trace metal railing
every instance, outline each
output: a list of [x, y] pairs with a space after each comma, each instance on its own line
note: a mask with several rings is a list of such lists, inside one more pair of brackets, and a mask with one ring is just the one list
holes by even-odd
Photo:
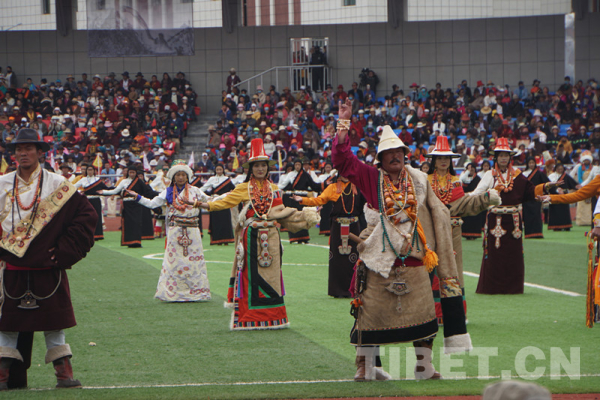
[[[298, 92], [301, 86], [311, 86], [312, 91], [321, 91], [325, 89], [327, 84], [331, 84], [332, 80], [332, 67], [325, 65], [296, 65], [292, 66], [276, 66], [262, 72], [242, 81], [234, 86], [239, 87], [246, 85], [248, 93], [251, 93], [251, 84], [259, 80], [264, 90], [264, 83], [265, 75], [275, 73], [275, 88], [280, 89], [280, 74], [285, 74], [288, 83], [285, 85], [290, 87], [292, 92]], [[322, 69], [322, 75], [319, 80], [318, 74], [321, 72], [315, 68]], [[273, 78], [268, 82], [272, 85]], [[316, 83], [318, 87], [314, 87], [313, 83]]]

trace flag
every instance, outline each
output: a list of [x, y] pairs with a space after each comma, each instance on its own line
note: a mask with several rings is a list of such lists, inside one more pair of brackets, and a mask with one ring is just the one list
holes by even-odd
[[8, 163], [7, 163], [5, 158], [3, 156], [2, 159], [0, 166], [0, 172], [1, 174], [5, 174], [8, 168]]
[[102, 159], [100, 153], [98, 153], [100, 152], [96, 153], [96, 157], [92, 164], [93, 166], [97, 168], [99, 174], [101, 173], [102, 165]]
[[[58, 171], [58, 170], [55, 159], [54, 154], [53, 152], [50, 152], [50, 165], [55, 172]], [[0, 172], [4, 173], [4, 172], [3, 168], [2, 170], [3, 164], [1, 168], [0, 166]]]
[[236, 171], [239, 167], [239, 163], [237, 153], [234, 158], [232, 167], [233, 171]]
[[147, 157], [145, 153], [143, 155], [143, 165], [144, 171], [151, 171], [151, 167], [147, 159]]
[[194, 152], [192, 151], [188, 162], [188, 166], [193, 169], [194, 169], [195, 163], [194, 156]]
[[278, 151], [278, 165], [280, 172], [282, 169], [282, 164], [281, 151]]

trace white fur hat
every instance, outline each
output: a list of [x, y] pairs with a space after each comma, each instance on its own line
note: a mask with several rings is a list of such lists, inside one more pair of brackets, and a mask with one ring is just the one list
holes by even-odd
[[174, 180], [174, 176], [179, 172], [185, 172], [188, 176], [188, 181], [192, 181], [194, 174], [192, 170], [187, 164], [184, 160], [175, 160], [167, 173], [167, 178], [171, 180], [172, 181]]
[[411, 151], [396, 134], [393, 130], [388, 124], [383, 127], [383, 131], [380, 138], [377, 155], [374, 163], [377, 164], [379, 163], [379, 155], [386, 150], [401, 148], [405, 149], [405, 153], [409, 153]]

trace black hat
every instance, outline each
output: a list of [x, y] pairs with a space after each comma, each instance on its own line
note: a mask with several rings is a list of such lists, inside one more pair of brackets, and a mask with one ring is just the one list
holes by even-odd
[[30, 128], [24, 128], [19, 130], [15, 140], [7, 145], [7, 148], [12, 152], [14, 152], [17, 144], [36, 144], [41, 148], [44, 153], [50, 150], [50, 145], [44, 141], [40, 141], [37, 131]]
[[128, 71], [124, 71], [122, 74], [122, 76], [125, 76], [129, 77], [129, 75]]

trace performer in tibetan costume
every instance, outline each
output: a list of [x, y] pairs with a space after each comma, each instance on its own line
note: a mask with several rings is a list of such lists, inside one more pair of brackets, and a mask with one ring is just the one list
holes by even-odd
[[137, 203], [134, 197], [128, 195], [127, 190], [139, 193], [146, 193], [146, 186], [138, 177], [138, 172], [135, 166], [133, 165], [127, 167], [127, 178], [123, 179], [113, 190], [101, 190], [96, 193], [103, 195], [121, 195], [123, 203], [123, 207], [121, 211], [121, 246], [127, 246], [132, 248], [137, 247], [141, 247], [143, 218], [142, 220], [142, 206]]
[[233, 308], [230, 329], [234, 331], [247, 330], [278, 329], [287, 328], [289, 324], [284, 299], [285, 292], [281, 270], [282, 260], [282, 247], [277, 224], [287, 227], [292, 232], [302, 229], [307, 229], [315, 225], [320, 220], [314, 208], [306, 208], [301, 211], [283, 206], [281, 194], [276, 185], [269, 180], [268, 167], [276, 162], [269, 159], [264, 150], [262, 139], [252, 139], [248, 162], [244, 166], [249, 168], [247, 181], [238, 185], [235, 189], [221, 200], [197, 203], [196, 205], [207, 209], [211, 212], [237, 207], [240, 203], [244, 203], [236, 230], [236, 256], [226, 305]]
[[333, 143], [333, 162], [340, 175], [346, 177], [359, 188], [368, 203], [364, 208], [368, 226], [361, 234], [362, 242], [358, 245], [359, 259], [356, 269], [352, 312], [356, 319], [351, 335], [351, 343], [357, 347], [357, 363], [356, 381], [389, 379], [389, 375], [376, 367], [377, 361], [376, 353], [379, 345], [407, 342], [412, 342], [417, 354], [416, 379], [434, 379], [440, 377], [431, 363], [433, 340], [438, 331], [438, 327], [429, 274], [437, 265], [440, 280], [442, 309], [444, 314], [444, 346], [447, 353], [472, 349], [470, 337], [467, 333], [459, 279], [452, 247], [452, 236], [449, 210], [433, 192], [424, 173], [405, 164], [405, 158], [409, 150], [388, 125], [384, 126], [380, 139], [374, 167], [361, 163], [352, 152], [347, 136], [351, 114], [351, 104], [348, 100], [343, 105], [340, 101], [336, 138]]
[[355, 242], [350, 239], [350, 234], [359, 237], [361, 229], [359, 217], [363, 211], [365, 200], [354, 184], [350, 183], [345, 177], [339, 177], [337, 182], [331, 184], [317, 197], [310, 198], [297, 196], [293, 196], [294, 200], [305, 206], [322, 206], [326, 204], [332, 204], [332, 209], [330, 215], [326, 216], [321, 215], [321, 227], [323, 223], [323, 218], [331, 219], [330, 224], [330, 237], [328, 295], [336, 298], [345, 297], [351, 297], [349, 290], [354, 270], [354, 266], [358, 259], [358, 253]]
[[53, 363], [59, 388], [80, 387], [81, 383], [73, 377], [70, 346], [66, 343], [64, 330], [76, 325], [71, 298], [67, 270], [71, 268], [86, 255], [94, 244], [94, 236], [98, 215], [86, 197], [77, 192], [74, 186], [63, 177], [41, 168], [38, 160], [49, 148], [48, 144], [39, 140], [37, 131], [25, 127], [19, 131], [15, 140], [8, 144], [8, 149], [15, 154], [19, 166], [17, 170], [0, 177], [0, 217], [2, 228], [2, 236], [0, 242], [0, 308], [2, 312], [0, 320], [0, 391], [12, 388], [23, 388], [27, 386], [27, 370], [30, 366], [34, 332], [43, 330], [47, 350], [45, 358], [45, 363]]
[[[583, 185], [589, 176], [593, 167], [592, 166], [593, 157], [589, 150], [586, 150], [581, 153], [580, 162], [573, 169], [570, 174], [579, 185]], [[592, 199], [587, 199], [577, 204], [576, 223], [579, 226], [587, 226], [591, 225], [592, 217]]]
[[[228, 208], [209, 214], [209, 233], [211, 237], [210, 244], [215, 245], [234, 243], [234, 236], [232, 224], [232, 213]], [[224, 165], [218, 164], [215, 168], [216, 175], [211, 177], [201, 188], [204, 193], [209, 193], [215, 196], [223, 195], [232, 191], [235, 187], [230, 178], [224, 175]]]
[[494, 168], [485, 174], [477, 188], [470, 195], [479, 195], [493, 188], [499, 192], [503, 205], [491, 208], [488, 212], [486, 224], [484, 228], [484, 252], [476, 294], [522, 294], [524, 287], [524, 263], [521, 212], [522, 204], [535, 198], [534, 192], [535, 187], [519, 170], [512, 167], [511, 157], [516, 153], [509, 147], [507, 138], [499, 138], [493, 151], [494, 157]]
[[[298, 159], [294, 161], [294, 170], [283, 179], [279, 181], [278, 188], [289, 193], [284, 194], [283, 202], [285, 206], [295, 208], [298, 210], [302, 210], [303, 206], [292, 199], [291, 195], [301, 195], [306, 196], [308, 191], [319, 192], [321, 187], [320, 184], [315, 182], [310, 175], [302, 167], [302, 159]], [[301, 230], [295, 233], [288, 232], [290, 243], [309, 243], [310, 237], [308, 230]]]
[[108, 188], [102, 179], [96, 176], [96, 168], [91, 164], [86, 166], [82, 166], [82, 171], [85, 176], [78, 180], [74, 185], [81, 193], [85, 195], [90, 203], [95, 209], [98, 216], [98, 222], [95, 229], [94, 238], [96, 240], [100, 240], [104, 239], [103, 231], [102, 212], [102, 204], [101, 199], [98, 193], [99, 190], [107, 190]]
[[[319, 234], [321, 235], [330, 236], [330, 226], [331, 222], [330, 217], [332, 210], [334, 206], [334, 202], [329, 201], [321, 206], [320, 213], [321, 221], [319, 225]], [[327, 161], [323, 168], [323, 172], [318, 178], [315, 182], [321, 184], [320, 191], [322, 192], [330, 185], [336, 182], [337, 178], [337, 172], [333, 168], [331, 162]]]
[[[162, 170], [158, 172], [154, 180], [150, 184], [151, 189], [155, 192], [160, 193], [166, 189], [171, 185], [171, 180], [167, 176], [169, 167], [166, 163], [162, 169]], [[166, 233], [165, 219], [167, 211], [167, 205], [160, 207], [160, 214], [157, 209], [154, 209], [155, 215], [154, 235], [156, 239], [157, 238], [163, 237]]]
[[[142, 240], [154, 240], [154, 227], [153, 214], [152, 210], [144, 207], [143, 206], [141, 210], [142, 216]], [[145, 174], [142, 168], [138, 168], [137, 172], [139, 181], [143, 183], [143, 191], [138, 193], [142, 193], [146, 197], [150, 199], [154, 198], [158, 193], [153, 190], [150, 185], [146, 182], [145, 178]]]
[[[468, 240], [474, 240], [481, 237], [482, 229], [484, 224], [483, 223], [487, 209], [481, 213], [475, 216], [469, 216], [463, 217], [462, 236]], [[477, 173], [475, 163], [471, 163], [466, 166], [466, 168], [460, 176], [460, 180], [463, 188], [463, 192], [466, 194], [474, 191], [481, 179]]]
[[[436, 145], [433, 151], [426, 155], [432, 159], [428, 176], [428, 180], [435, 194], [449, 209], [451, 218], [453, 245], [457, 270], [463, 298], [463, 303], [466, 315], [467, 307], [465, 297], [462, 250], [462, 216], [474, 216], [487, 209], [491, 206], [496, 206], [500, 204], [500, 198], [497, 191], [492, 189], [476, 196], [465, 196], [460, 179], [456, 176], [450, 159], [460, 157], [460, 155], [452, 152], [449, 147], [447, 137], [441, 135], [436, 138]], [[436, 313], [439, 325], [443, 323], [443, 315], [440, 300], [440, 287], [438, 277], [433, 271], [430, 275], [432, 282], [432, 287], [436, 304]]]
[[199, 208], [193, 207], [194, 202], [207, 201], [208, 197], [199, 189], [189, 184], [189, 180], [194, 179], [193, 171], [187, 166], [185, 161], [176, 161], [167, 173], [167, 177], [172, 183], [157, 196], [152, 199], [146, 198], [132, 191], [127, 192], [140, 204], [149, 209], [166, 206], [167, 242], [161, 272], [158, 283], [155, 298], [168, 302], [183, 302], [208, 301], [211, 297], [206, 265], [203, 252], [202, 241], [198, 227], [198, 220]]
[[[535, 201], [528, 201], [523, 204], [523, 220], [525, 232], [525, 238], [543, 238], [542, 207], [540, 203]], [[534, 157], [529, 157], [527, 160], [527, 169], [523, 172], [523, 176], [527, 178], [534, 186], [548, 182], [548, 176], [538, 168]]]
[[[569, 231], [572, 227], [571, 212], [569, 204], [550, 204], [548, 211], [549, 218], [548, 223], [548, 229], [552, 229], [555, 231], [560, 231], [564, 230]], [[569, 190], [575, 190], [578, 185], [576, 181], [571, 176], [566, 173], [564, 165], [560, 162], [556, 164], [554, 172], [548, 176], [549, 182], [560, 183], [549, 192], [552, 194], [559, 194], [568, 193]]]
[[[200, 188], [203, 186], [202, 177], [201, 175], [197, 175], [195, 174], [193, 178], [190, 182], [191, 185], [195, 187]], [[200, 209], [198, 215], [199, 230], [202, 238], [203, 238], [203, 226], [202, 209]]]

